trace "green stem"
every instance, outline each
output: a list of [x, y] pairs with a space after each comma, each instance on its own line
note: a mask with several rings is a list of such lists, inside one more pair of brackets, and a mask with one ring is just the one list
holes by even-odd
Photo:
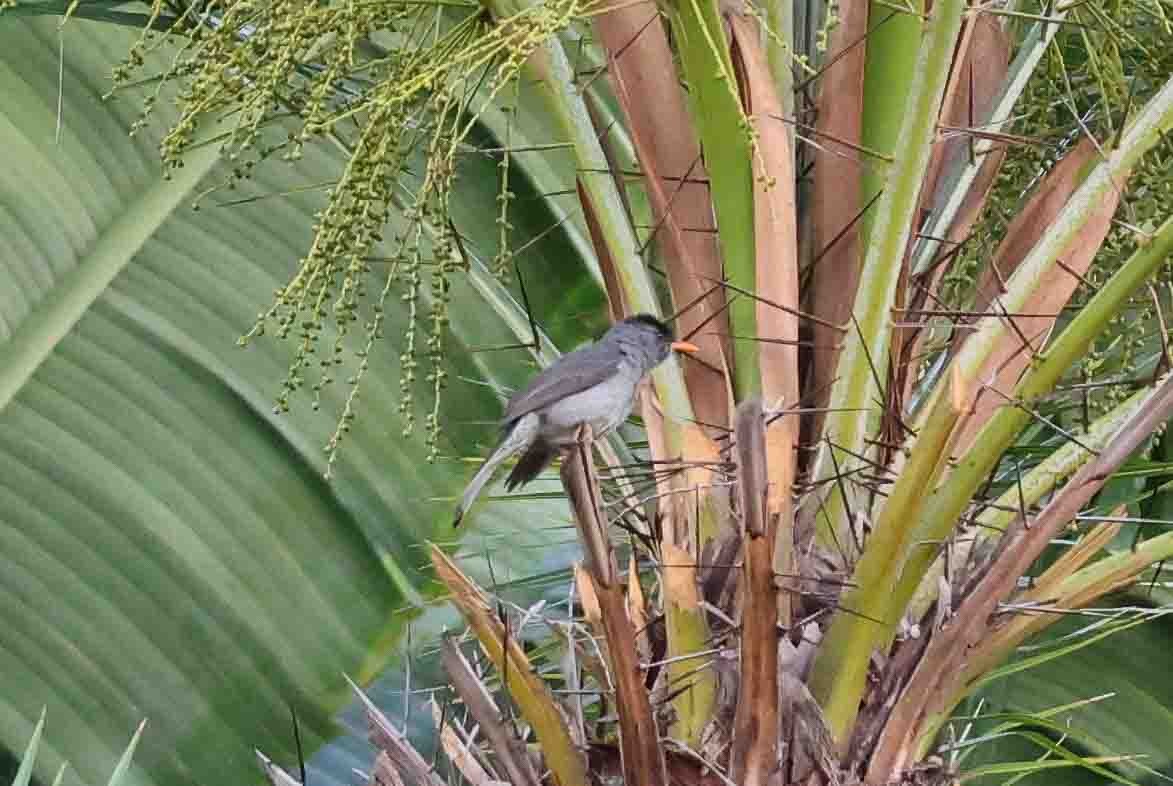
[[[715, 0], [677, 0], [672, 6], [670, 16], [673, 34], [677, 41], [685, 79], [689, 85], [692, 114], [700, 135], [710, 186], [725, 274], [734, 288], [753, 293], [756, 288], [752, 155], [750, 131], [740, 102], [723, 26]], [[734, 339], [732, 343], [734, 394], [739, 402], [760, 392], [758, 347], [755, 341]], [[730, 328], [734, 336], [750, 338], [756, 335], [756, 302], [751, 298], [733, 296], [729, 309]]]
[[[922, 24], [918, 16], [924, 10], [924, 0], [914, 0], [909, 6], [910, 14], [895, 10], [887, 3], [871, 0], [869, 6], [864, 78], [863, 121], [861, 132], [861, 146], [888, 156], [895, 152], [905, 120], [910, 97], [917, 83], [917, 59], [923, 33]], [[874, 166], [863, 166], [861, 173], [861, 205], [869, 204], [884, 188], [890, 172], [877, 160]], [[877, 214], [875, 210], [870, 210], [861, 218], [859, 239], [861, 246], [866, 248]], [[946, 80], [949, 61], [944, 62]]]
[[893, 566], [898, 564], [908, 550], [914, 529], [906, 524], [917, 519], [924, 504], [923, 490], [936, 484], [948, 452], [946, 447], [957, 415], [948, 406], [934, 408], [933, 415], [924, 425], [913, 452], [893, 488], [852, 576], [853, 588], [846, 593], [841, 604], [852, 613], [836, 614], [819, 651], [810, 680], [811, 693], [821, 702], [830, 728], [842, 745], [848, 738], [864, 691], [871, 655], [897, 625], [898, 617], [892, 618], [885, 585], [890, 584]]
[[1124, 550], [1086, 566], [1077, 571], [1060, 583], [1056, 591], [1060, 596], [1072, 596], [1081, 594], [1093, 587], [1110, 586], [1114, 588], [1123, 582], [1137, 575], [1146, 568], [1161, 561], [1173, 557], [1173, 532], [1167, 532], [1158, 536], [1142, 541], [1134, 548]]
[[[894, 165], [878, 207], [856, 305], [858, 329], [850, 334], [839, 364], [839, 382], [833, 391], [827, 433], [832, 442], [860, 456], [866, 451], [864, 440], [869, 425], [868, 406], [884, 398], [874, 371], [886, 369], [891, 332], [888, 324], [924, 173], [928, 162], [933, 132], [965, 6], [964, 0], [937, 0], [921, 43], [914, 80], [896, 149]], [[910, 521], [916, 521], [924, 499], [923, 490], [934, 483], [955, 414], [947, 410], [928, 420], [921, 437], [923, 447], [915, 452], [890, 495], [854, 574], [856, 586], [844, 604], [857, 613], [837, 615], [820, 650], [811, 677], [811, 691], [823, 707], [829, 727], [841, 746], [849, 737], [866, 683], [866, 675], [873, 648], [887, 628], [884, 580], [907, 547]], [[841, 535], [847, 532], [846, 501], [838, 492], [831, 497], [841, 501], [835, 517], [822, 522]], [[826, 477], [826, 467], [816, 477]]]
[[[880, 377], [887, 368], [891, 337], [890, 320], [905, 252], [913, 227], [920, 188], [927, 167], [934, 130], [965, 5], [961, 0], [948, 0], [935, 5], [920, 45], [900, 132], [893, 151], [894, 159], [875, 210], [859, 289], [854, 306], [856, 324], [850, 328], [840, 358], [822, 445], [815, 462], [814, 477], [823, 482], [837, 472], [848, 472], [861, 464], [857, 457], [868, 453], [865, 438], [878, 419], [874, 402], [885, 400]], [[846, 484], [837, 484], [824, 503], [819, 522], [820, 539], [827, 545], [851, 543], [849, 511], [855, 507], [846, 497]], [[872, 92], [886, 95], [887, 85], [872, 80]], [[880, 29], [905, 23], [904, 15], [890, 20]], [[829, 687], [835, 680], [825, 673], [822, 678]], [[880, 100], [865, 93], [865, 102]], [[865, 138], [864, 143], [871, 147], [876, 143]]]

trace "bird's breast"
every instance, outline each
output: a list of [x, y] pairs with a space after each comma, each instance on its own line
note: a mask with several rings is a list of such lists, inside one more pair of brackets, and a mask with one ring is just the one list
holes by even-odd
[[551, 405], [544, 414], [543, 437], [560, 442], [574, 438], [574, 433], [580, 425], [589, 424], [596, 436], [612, 430], [626, 419], [630, 413], [639, 376], [627, 368], [625, 364], [620, 371], [609, 379], [592, 387], [567, 397]]

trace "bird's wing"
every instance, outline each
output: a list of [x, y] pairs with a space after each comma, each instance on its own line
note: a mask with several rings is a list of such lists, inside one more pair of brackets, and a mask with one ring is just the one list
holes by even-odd
[[539, 410], [562, 399], [606, 381], [619, 371], [621, 355], [614, 347], [597, 344], [569, 353], [538, 374], [528, 385], [513, 395], [509, 401], [503, 416], [503, 421], [506, 425], [528, 413]]

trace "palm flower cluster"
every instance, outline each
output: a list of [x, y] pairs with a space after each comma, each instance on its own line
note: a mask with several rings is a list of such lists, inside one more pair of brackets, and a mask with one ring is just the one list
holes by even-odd
[[[422, 356], [434, 402], [426, 425], [430, 445], [436, 445], [440, 394], [446, 383], [444, 345], [451, 275], [466, 266], [448, 207], [460, 153], [482, 107], [513, 86], [532, 51], [585, 12], [575, 0], [519, 10], [495, 22], [477, 6], [452, 2], [449, 15], [432, 3], [390, 2], [327, 4], [299, 1], [190, 3], [168, 16], [169, 4], [155, 0], [151, 22], [115, 76], [116, 88], [128, 85], [147, 51], [182, 34], [184, 40], [167, 73], [152, 76], [158, 87], [145, 100], [141, 128], [167, 83], [177, 83], [180, 116], [160, 142], [165, 167], [179, 167], [193, 145], [218, 144], [232, 166], [226, 179], [203, 192], [234, 187], [270, 158], [298, 161], [306, 144], [335, 144], [346, 150], [350, 161], [329, 189], [327, 204], [317, 213], [312, 244], [292, 277], [241, 342], [269, 332], [295, 341], [294, 357], [274, 409], [287, 412], [293, 395], [307, 386], [316, 410], [323, 388], [343, 376], [351, 390], [328, 450], [333, 464], [339, 444], [355, 416], [354, 406], [369, 354], [380, 335], [388, 300], [393, 294], [410, 314], [401, 343], [401, 409], [406, 434], [414, 428], [413, 392]], [[348, 358], [345, 339], [360, 321], [365, 338]], [[502, 232], [508, 227], [502, 204]], [[323, 336], [328, 323], [334, 338]]]

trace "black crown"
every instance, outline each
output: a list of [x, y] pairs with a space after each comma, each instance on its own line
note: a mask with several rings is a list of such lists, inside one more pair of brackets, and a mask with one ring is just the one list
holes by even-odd
[[624, 320], [625, 323], [643, 325], [654, 329], [660, 336], [666, 340], [672, 337], [672, 330], [663, 322], [657, 318], [649, 314], [641, 313], [628, 318]]

